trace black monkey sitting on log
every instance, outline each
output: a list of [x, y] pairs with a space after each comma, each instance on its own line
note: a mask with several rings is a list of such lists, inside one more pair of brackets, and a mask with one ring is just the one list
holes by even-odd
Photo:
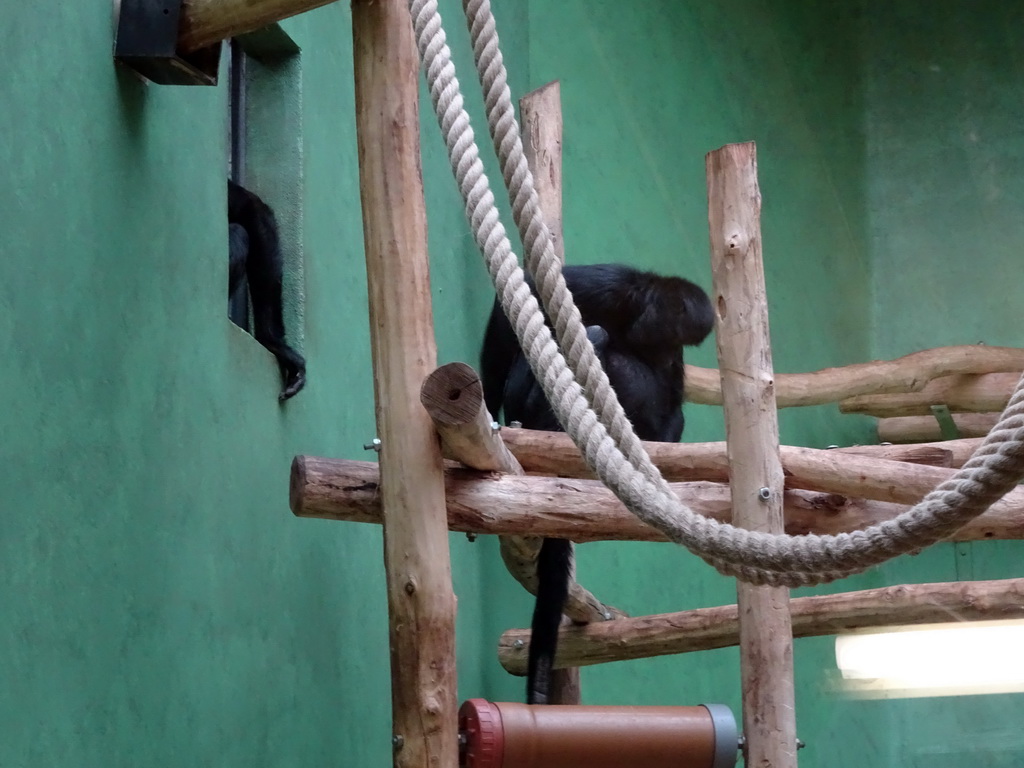
[[306, 363], [303, 357], [286, 342], [282, 302], [283, 280], [283, 261], [280, 249], [278, 230], [272, 209], [258, 195], [228, 179], [229, 263], [229, 303], [232, 319], [245, 325], [245, 288], [247, 284], [252, 307], [254, 337], [277, 358], [284, 384], [278, 400], [283, 401], [297, 394], [304, 387]]
[[[714, 323], [713, 307], [705, 291], [684, 278], [660, 275], [617, 264], [567, 266], [562, 271], [599, 358], [625, 412], [640, 439], [650, 441], [679, 442], [685, 426], [682, 408], [684, 397], [683, 347], [698, 345], [709, 335]], [[528, 364], [512, 328], [498, 303], [494, 303], [481, 349], [481, 376], [487, 408], [495, 419], [502, 408], [506, 424], [519, 421], [525, 429], [562, 430]], [[537, 561], [538, 587], [532, 621], [527, 680], [527, 704], [543, 704], [549, 702], [551, 677], [562, 611], [568, 592], [572, 555], [570, 540], [545, 538]], [[532, 279], [527, 282], [536, 295]]]

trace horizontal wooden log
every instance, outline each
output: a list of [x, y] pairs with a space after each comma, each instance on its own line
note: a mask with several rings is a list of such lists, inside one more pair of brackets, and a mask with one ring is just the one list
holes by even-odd
[[[1024, 578], [1002, 580], [902, 585], [829, 595], [794, 598], [790, 600], [793, 637], [805, 637], [840, 634], [851, 630], [889, 626], [1024, 618]], [[739, 641], [736, 604], [681, 612], [632, 618], [584, 627], [568, 627], [561, 629], [555, 666], [582, 666], [735, 646]], [[529, 640], [529, 630], [516, 629], [503, 632], [498, 645], [498, 660], [509, 673], [525, 675]]]
[[[887, 444], [846, 446], [829, 449], [837, 452], [841, 455], [846, 454], [890, 461], [941, 467], [955, 467], [960, 465], [954, 463], [957, 455], [944, 442], [897, 445]], [[966, 460], [962, 459], [961, 464]]]
[[197, 50], [229, 38], [253, 31], [278, 21], [331, 3], [336, 0], [185, 0], [179, 25], [178, 50], [185, 53]]
[[[606, 540], [666, 541], [663, 535], [631, 514], [599, 480], [489, 474], [448, 466], [445, 473], [449, 529], [462, 532], [560, 537], [579, 542]], [[379, 477], [376, 463], [297, 455], [291, 467], [290, 506], [296, 516], [370, 523], [380, 523]], [[832, 534], [860, 529], [890, 519], [908, 507], [900, 504], [847, 498], [838, 494], [788, 489], [784, 494], [786, 532], [796, 535], [809, 533]], [[1004, 499], [952, 536], [953, 541], [1024, 538], [1024, 505], [1013, 506]], [[731, 503], [728, 487], [718, 482], [692, 482], [671, 484], [680, 499], [698, 513], [722, 521], [731, 520]]]
[[[914, 353], [889, 361], [877, 361], [824, 369], [811, 373], [775, 374], [777, 407], [789, 407], [828, 404], [861, 395], [920, 391], [931, 379], [960, 374], [980, 374], [1004, 372], [1019, 372], [1024, 370], [1024, 349], [974, 345], [935, 348]], [[722, 405], [722, 397], [719, 371], [686, 365], [685, 370], [686, 395], [688, 402], [712, 405]]]
[[[834, 493], [854, 498], [910, 504], [916, 503], [935, 486], [952, 476], [952, 471], [941, 466], [928, 466], [924, 464], [952, 464], [952, 452], [943, 448], [943, 443], [913, 446], [863, 446], [826, 450], [787, 446], [780, 447], [786, 488]], [[525, 430], [502, 429], [502, 435], [511, 451], [528, 471], [540, 471], [565, 477], [587, 477], [589, 473], [574, 444], [565, 434]], [[654, 461], [668, 481], [728, 481], [729, 469], [724, 443], [672, 443], [644, 443]], [[1013, 491], [1005, 502], [1011, 506], [1024, 506], [1024, 491]]]
[[[593, 477], [572, 440], [565, 433], [509, 428], [502, 428], [501, 435], [506, 445], [528, 474], [589, 478]], [[728, 465], [725, 442], [693, 443], [678, 443], [644, 442], [644, 447], [667, 481], [712, 480], [725, 483], [728, 479]], [[852, 455], [886, 460], [944, 467], [952, 466], [953, 454], [942, 442], [918, 446], [855, 446], [822, 451], [799, 449], [807, 457], [819, 456], [831, 467], [836, 463], [836, 456]], [[795, 479], [789, 487], [801, 487]], [[784, 463], [785, 457], [788, 446], [782, 446]], [[789, 468], [791, 477], [794, 469]]]
[[864, 395], [841, 400], [839, 407], [842, 413], [859, 413], [882, 418], [921, 415], [931, 415], [931, 407], [935, 405], [946, 405], [951, 412], [1001, 412], [1006, 406], [1021, 377], [1020, 371], [979, 375], [961, 375], [944, 377], [930, 381], [921, 392], [874, 395]]
[[[850, 454], [787, 446], [782, 451], [787, 487], [827, 492], [903, 504], [915, 504], [934, 488], [952, 477], [956, 473], [953, 469], [882, 460]], [[991, 507], [995, 511], [1002, 509], [1024, 509], [1024, 490], [1018, 487], [1012, 490]]]
[[[883, 442], [900, 443], [916, 443], [940, 440], [942, 436], [939, 423], [934, 416], [906, 416], [879, 419], [877, 425], [878, 439]], [[978, 438], [986, 436], [998, 422], [1000, 413], [956, 413], [950, 415], [962, 438]]]

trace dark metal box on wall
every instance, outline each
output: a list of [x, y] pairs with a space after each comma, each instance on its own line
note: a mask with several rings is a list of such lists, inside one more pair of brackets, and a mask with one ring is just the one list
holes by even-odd
[[115, 60], [127, 66], [148, 80], [158, 84], [171, 85], [216, 85], [221, 48], [220, 43], [187, 53], [179, 52], [177, 43], [183, 0], [121, 0], [118, 11], [118, 20], [114, 51]]

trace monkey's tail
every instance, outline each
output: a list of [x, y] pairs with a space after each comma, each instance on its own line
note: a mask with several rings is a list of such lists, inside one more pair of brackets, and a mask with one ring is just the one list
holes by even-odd
[[528, 659], [527, 704], [547, 704], [549, 700], [552, 674], [563, 608], [568, 595], [570, 574], [573, 554], [571, 541], [563, 539], [544, 538], [537, 562], [538, 587], [531, 627], [531, 636]]

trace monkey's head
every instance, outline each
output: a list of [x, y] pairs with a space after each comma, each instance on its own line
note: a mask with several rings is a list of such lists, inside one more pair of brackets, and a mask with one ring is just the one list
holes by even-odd
[[648, 346], [673, 347], [692, 346], [701, 344], [714, 327], [714, 313], [710, 299], [703, 289], [685, 278], [645, 273], [642, 288], [638, 293], [637, 319], [630, 329], [629, 336], [631, 343]]

